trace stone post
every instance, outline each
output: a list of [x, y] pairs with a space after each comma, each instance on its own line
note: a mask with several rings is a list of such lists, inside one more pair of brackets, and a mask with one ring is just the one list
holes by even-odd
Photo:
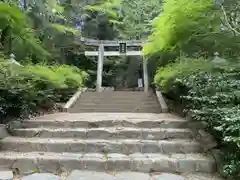
[[97, 79], [96, 88], [97, 92], [101, 92], [102, 86], [102, 76], [103, 68], [104, 52], [104, 45], [102, 44], [99, 45], [98, 54], [98, 59], [97, 74]]
[[147, 92], [148, 92], [149, 87], [148, 76], [147, 61], [148, 60], [143, 57], [143, 69], [144, 83], [144, 91]]

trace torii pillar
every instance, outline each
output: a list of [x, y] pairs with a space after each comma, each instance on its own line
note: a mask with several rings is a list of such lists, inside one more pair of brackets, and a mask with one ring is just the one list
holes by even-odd
[[104, 46], [103, 44], [99, 44], [98, 51], [98, 57], [97, 72], [97, 79], [96, 88], [97, 92], [101, 92], [102, 88], [102, 74], [103, 70], [104, 54]]
[[144, 58], [144, 55], [143, 58], [143, 74], [144, 88], [144, 92], [148, 92], [149, 86], [148, 72], [147, 63], [148, 65], [147, 60], [147, 59]]

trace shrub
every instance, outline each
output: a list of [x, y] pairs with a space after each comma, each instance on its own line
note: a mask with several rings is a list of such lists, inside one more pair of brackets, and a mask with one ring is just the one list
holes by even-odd
[[65, 101], [81, 86], [83, 86], [84, 81], [87, 77], [86, 73], [80, 70], [75, 67], [65, 66], [55, 66], [31, 65], [25, 67], [21, 67], [16, 65], [7, 63], [2, 59], [0, 62], [0, 116], [3, 120], [7, 117], [26, 117], [31, 113], [35, 112], [40, 109], [48, 109], [54, 107], [55, 102], [60, 102]]
[[30, 65], [32, 66], [27, 66], [27, 69], [34, 74], [40, 79], [42, 80], [43, 79], [48, 82], [48, 84], [52, 86], [53, 87], [48, 87], [48, 89], [52, 89], [55, 95], [55, 101], [59, 101], [62, 102], [67, 101], [76, 90], [77, 89], [82, 86], [86, 79], [88, 77], [86, 72], [82, 71], [76, 67], [72, 66], [63, 65], [61, 66], [54, 66], [34, 65]]
[[224, 154], [222, 157], [222, 171], [224, 175], [233, 179], [240, 179], [240, 162], [239, 164], [240, 156], [240, 112], [239, 108], [240, 100], [240, 71], [238, 62], [221, 64], [222, 65], [207, 61], [202, 61], [207, 63], [199, 63], [203, 60], [196, 60], [196, 62], [182, 64], [182, 61], [178, 61], [161, 69], [155, 76], [155, 83], [161, 86], [166, 93], [171, 93], [175, 96], [181, 97], [185, 107], [185, 111], [189, 112], [193, 119], [200, 121], [207, 122], [207, 130], [213, 134], [218, 142]]
[[57, 75], [62, 76], [60, 75], [64, 76], [64, 81], [67, 86], [69, 86], [77, 88], [82, 86], [88, 76], [88, 74], [86, 72], [82, 71], [76, 67], [72, 66], [63, 65], [61, 66], [57, 66], [53, 68], [54, 71]]
[[1, 103], [0, 101], [1, 107], [0, 106], [1, 112], [1, 117], [12, 116], [25, 116], [28, 112], [37, 110], [35, 108], [45, 100], [43, 97], [45, 97], [42, 91], [38, 91], [35, 87], [36, 82], [34, 78], [35, 78], [35, 76], [21, 67], [19, 67], [15, 65], [11, 65], [4, 63], [0, 63], [1, 72], [0, 73], [0, 85]]
[[160, 86], [162, 90], [167, 92], [174, 89], [174, 85], [175, 85], [174, 81], [177, 79], [182, 77], [183, 76], [190, 76], [195, 73], [197, 72], [204, 71], [209, 71], [212, 69], [212, 65], [210, 61], [207, 60], [202, 58], [196, 59], [184, 58], [182, 58], [177, 60], [173, 63], [169, 64], [166, 66], [158, 69], [154, 79], [154, 83], [159, 86]]

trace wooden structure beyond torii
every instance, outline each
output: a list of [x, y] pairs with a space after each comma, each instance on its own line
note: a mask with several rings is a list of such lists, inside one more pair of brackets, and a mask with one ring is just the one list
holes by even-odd
[[[140, 51], [128, 51], [127, 48], [128, 46], [137, 47], [142, 47], [143, 43], [141, 40], [98, 40], [88, 39], [81, 37], [80, 40], [86, 44], [84, 45], [97, 46], [98, 46], [98, 51], [85, 51], [85, 56], [98, 56], [97, 78], [96, 88], [97, 92], [101, 92], [102, 88], [102, 76], [103, 66], [104, 56], [143, 56], [142, 52]], [[149, 85], [148, 82], [147, 60], [146, 59], [145, 61], [143, 57], [143, 62], [144, 90], [146, 92], [148, 92]], [[104, 47], [120, 47], [118, 46], [125, 48], [124, 51], [104, 51]]]

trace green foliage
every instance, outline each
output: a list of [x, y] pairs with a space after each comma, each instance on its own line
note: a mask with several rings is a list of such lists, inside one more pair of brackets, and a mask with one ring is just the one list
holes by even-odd
[[29, 65], [25, 67], [17, 66], [13, 64], [8, 64], [5, 60], [1, 60], [0, 65], [0, 90], [1, 94], [0, 99], [0, 118], [13, 117], [26, 117], [30, 113], [32, 113], [40, 109], [50, 109], [54, 106], [55, 102], [63, 102], [67, 101], [70, 97], [76, 90], [82, 86], [87, 77], [87, 74], [75, 67], [66, 66], [53, 66], [33, 65]]
[[123, 0], [102, 0], [93, 5], [88, 5], [83, 8], [88, 11], [102, 13], [106, 14], [109, 18], [114, 20], [118, 19], [118, 12], [115, 10], [113, 9], [120, 8], [121, 4], [121, 1]]
[[197, 34], [201, 33], [201, 29], [205, 30], [211, 28], [206, 26], [211, 26], [211, 22], [214, 17], [211, 10], [213, 6], [213, 0], [205, 0], [193, 1], [189, 2], [188, 0], [165, 0], [163, 7], [163, 11], [153, 22], [153, 30], [152, 34], [149, 38], [150, 43], [146, 44], [143, 51], [147, 54], [155, 53], [161, 50], [173, 49], [177, 47], [184, 41], [188, 40], [189, 35], [196, 33]]
[[161, 85], [164, 91], [169, 91], [172, 87], [174, 83], [172, 82], [174, 81], [178, 78], [184, 76], [182, 75], [187, 75], [189, 76], [197, 72], [204, 71], [208, 72], [207, 71], [211, 70], [212, 66], [212, 64], [207, 60], [203, 58], [196, 59], [186, 58], [181, 58], [177, 60], [176, 61], [176, 62], [169, 64], [165, 67], [162, 67], [158, 69], [155, 76], [154, 81], [155, 84]]
[[223, 158], [222, 171], [224, 175], [236, 180], [240, 178], [240, 166], [239, 162], [240, 156], [240, 113], [239, 109], [240, 99], [240, 63], [235, 61], [234, 63], [228, 62], [222, 63], [220, 64], [215, 61], [210, 62], [206, 60], [192, 60], [192, 64], [184, 59], [171, 64], [170, 64], [158, 71], [155, 77], [155, 83], [161, 87], [169, 96], [176, 97], [181, 97], [181, 101], [185, 106], [185, 111], [189, 112], [193, 119], [198, 121], [207, 122], [207, 128], [215, 137], [224, 154]]
[[[37, 37], [36, 36], [35, 32], [33, 31], [28, 23], [27, 16], [22, 12], [21, 12], [19, 8], [13, 5], [9, 5], [8, 3], [0, 3], [0, 22], [1, 20], [0, 31], [2, 32], [1, 37], [2, 35], [1, 39], [7, 39], [6, 35], [8, 36], [12, 36], [13, 39], [17, 46], [17, 48], [22, 49], [20, 50], [25, 51], [25, 47], [28, 50], [26, 54], [34, 54], [34, 55], [42, 58], [47, 57], [49, 57], [49, 53], [44, 49], [41, 43]], [[8, 29], [8, 34], [4, 35], [3, 32]], [[5, 46], [5, 42], [1, 42], [3, 46]]]
[[66, 85], [72, 87], [77, 88], [83, 86], [83, 83], [84, 85], [86, 79], [88, 78], [88, 74], [84, 71], [79, 70], [77, 67], [72, 66], [62, 65], [63, 66], [58, 66], [53, 69], [56, 74], [58, 74], [58, 76], [64, 76], [61, 78], [63, 78]]
[[[191, 115], [194, 120], [207, 122], [207, 130], [213, 134], [218, 142], [219, 146], [223, 153], [222, 158], [222, 171], [224, 176], [236, 180], [240, 179], [240, 140], [240, 121], [239, 117], [240, 91], [240, 85], [239, 40], [240, 36], [238, 18], [239, 20], [239, 1], [234, 0], [226, 1], [198, 0], [198, 1], [176, 0], [165, 0], [162, 13], [154, 20], [152, 33], [149, 38], [149, 42], [144, 47], [144, 53], [156, 61], [161, 67], [157, 72], [155, 76], [154, 82], [171, 100], [175, 100], [176, 104], [182, 104], [185, 108], [185, 112]], [[213, 61], [209, 60], [216, 51], [227, 60], [217, 58]], [[190, 58], [183, 58], [185, 56]]]
[[132, 1], [126, 0], [122, 0], [121, 7], [122, 9], [120, 14], [120, 18], [122, 18], [122, 22], [123, 26], [120, 26], [123, 28], [119, 28], [120, 33], [120, 37], [124, 39], [145, 39], [147, 35], [151, 33], [152, 29], [151, 28], [151, 23], [156, 16], [162, 11], [162, 0], [147, 0], [149, 1], [144, 0]]

